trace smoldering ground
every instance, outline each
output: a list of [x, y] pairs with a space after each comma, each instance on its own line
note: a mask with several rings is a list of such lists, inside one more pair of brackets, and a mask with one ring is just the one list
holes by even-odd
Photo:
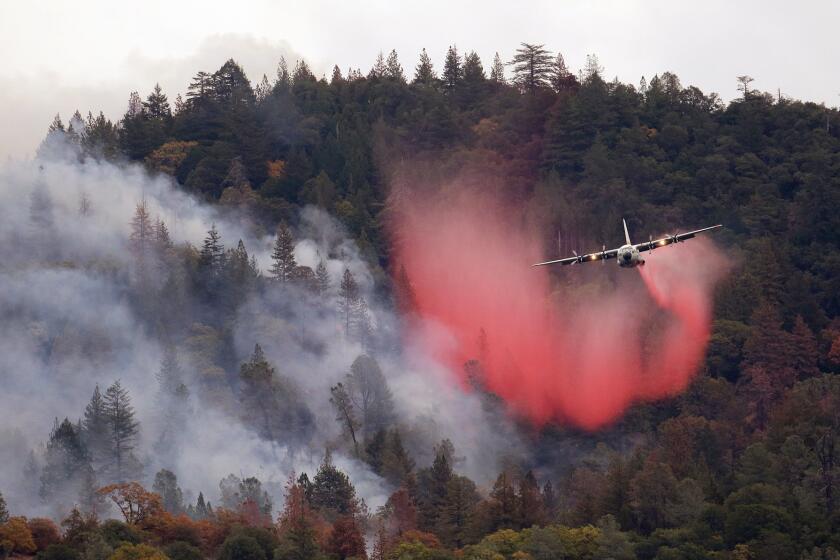
[[[213, 223], [228, 248], [241, 239], [262, 271], [268, 270], [274, 236], [251, 222], [246, 215], [206, 205], [177, 189], [167, 177], [150, 175], [139, 166], [78, 159], [54, 151], [52, 158], [4, 164], [0, 171], [0, 416], [0, 486], [11, 510], [28, 515], [61, 516], [70, 504], [49, 504], [38, 496], [37, 473], [28, 472], [30, 451], [40, 463], [54, 418], [78, 421], [97, 383], [103, 389], [118, 379], [129, 390], [141, 428], [135, 452], [143, 464], [142, 482], [149, 484], [157, 469], [167, 468], [176, 473], [188, 499], [202, 491], [210, 501], [218, 501], [219, 480], [230, 473], [260, 478], [277, 504], [282, 498], [282, 486], [292, 471], [314, 473], [327, 447], [334, 447], [333, 462], [348, 474], [371, 509], [382, 504], [393, 487], [343, 450], [341, 429], [329, 404], [330, 387], [342, 380], [354, 359], [365, 351], [360, 342], [343, 335], [336, 305], [314, 306], [310, 294], [299, 288], [261, 290], [240, 305], [230, 326], [230, 355], [217, 356], [211, 365], [228, 365], [223, 372], [196, 358], [207, 339], [223, 336], [217, 330], [189, 325], [190, 342], [178, 341], [176, 350], [189, 393], [177, 430], [172, 430], [160, 408], [156, 377], [169, 340], [163, 340], [153, 313], [139, 309], [133, 284], [138, 269], [129, 244], [130, 222], [138, 204], [144, 201], [151, 215], [164, 221], [178, 250], [190, 253], [185, 243], [198, 248]], [[442, 365], [419, 347], [403, 347], [398, 318], [387, 303], [376, 299], [372, 272], [338, 223], [322, 211], [306, 207], [297, 218], [295, 255], [299, 264], [313, 267], [324, 260], [331, 280], [330, 297], [336, 297], [342, 272], [351, 270], [368, 302], [377, 340], [374, 352], [394, 396], [397, 423], [405, 429], [404, 440], [420, 466], [430, 463], [433, 446], [443, 438], [451, 439], [461, 460], [456, 468], [480, 482], [488, 483], [497, 472], [501, 453], [514, 456], [522, 450], [515, 427], [499, 418], [490, 423], [479, 396], [460, 391]], [[231, 379], [257, 344], [313, 418], [304, 438], [286, 433], [270, 441], [244, 423]], [[199, 316], [214, 310], [186, 308]], [[161, 438], [168, 427], [172, 437]], [[220, 377], [208, 380], [208, 371]]]

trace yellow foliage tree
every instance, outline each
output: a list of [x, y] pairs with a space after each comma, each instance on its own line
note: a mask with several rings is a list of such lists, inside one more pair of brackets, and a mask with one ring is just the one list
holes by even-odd
[[192, 148], [199, 144], [194, 141], [171, 141], [162, 145], [146, 157], [146, 163], [150, 168], [170, 175], [174, 175], [178, 168], [186, 158]]
[[8, 541], [11, 546], [8, 543], [4, 548], [8, 547], [11, 549], [7, 552], [22, 554], [34, 554], [37, 548], [28, 525], [25, 517], [11, 517], [7, 522], [0, 525], [0, 542]]
[[168, 557], [158, 549], [146, 544], [132, 544], [126, 543], [119, 547], [114, 552], [109, 558], [109, 560], [168, 560]]

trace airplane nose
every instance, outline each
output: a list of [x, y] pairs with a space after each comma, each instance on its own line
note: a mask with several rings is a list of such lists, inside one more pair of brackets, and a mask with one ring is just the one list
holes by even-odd
[[630, 253], [628, 252], [623, 255], [623, 258], [625, 262], [629, 262], [630, 261], [632, 257]]

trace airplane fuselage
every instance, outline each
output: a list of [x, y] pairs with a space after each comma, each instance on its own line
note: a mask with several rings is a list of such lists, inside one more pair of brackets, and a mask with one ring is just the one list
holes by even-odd
[[645, 260], [641, 256], [640, 252], [635, 246], [627, 244], [619, 248], [616, 259], [619, 266], [625, 268], [631, 268], [645, 264]]

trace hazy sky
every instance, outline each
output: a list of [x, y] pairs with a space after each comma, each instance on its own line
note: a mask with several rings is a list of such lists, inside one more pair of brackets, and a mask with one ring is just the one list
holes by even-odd
[[676, 72], [685, 85], [694, 85], [728, 99], [736, 94], [735, 76], [747, 73], [755, 78], [754, 87], [835, 106], [840, 104], [840, 73], [836, 72], [840, 48], [835, 33], [840, 14], [839, 2], [739, 1], [676, 2], [672, 1], [493, 1], [352, 2], [256, 0], [223, 1], [0, 0], [0, 123], [0, 158], [32, 155], [56, 111], [66, 120], [75, 109], [99, 111], [116, 120], [124, 111], [129, 92], [137, 89], [144, 97], [158, 81], [172, 100], [198, 70], [214, 71], [230, 56], [240, 62], [253, 82], [266, 73], [271, 76], [281, 53], [291, 60], [303, 55], [319, 75], [329, 72], [333, 64], [369, 69], [379, 51], [396, 48], [408, 73], [415, 66], [419, 50], [425, 46], [439, 69], [447, 46], [454, 43], [462, 50], [475, 50], [487, 65], [496, 51], [507, 61], [521, 41], [544, 43], [553, 51], [561, 50], [572, 69], [581, 67], [588, 52], [597, 54], [608, 76], [638, 84], [639, 78], [668, 70]]

